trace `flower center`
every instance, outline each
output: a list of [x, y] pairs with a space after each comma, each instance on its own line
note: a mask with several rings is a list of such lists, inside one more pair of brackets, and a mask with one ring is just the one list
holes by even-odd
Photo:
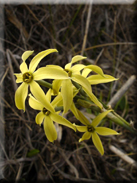
[[33, 79], [33, 75], [29, 72], [27, 72], [23, 74], [23, 82], [28, 83], [30, 83]]
[[68, 70], [69, 69], [64, 69], [68, 74], [69, 77], [73, 76], [72, 75], [72, 71]]
[[48, 116], [50, 113], [50, 111], [49, 111], [45, 108], [44, 107], [42, 111], [44, 115]]
[[95, 130], [96, 129], [92, 126], [87, 126], [87, 131], [90, 132], [94, 132]]

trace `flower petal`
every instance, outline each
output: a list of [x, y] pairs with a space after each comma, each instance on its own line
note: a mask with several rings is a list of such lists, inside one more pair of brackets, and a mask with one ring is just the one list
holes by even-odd
[[104, 153], [104, 149], [101, 141], [99, 137], [96, 132], [93, 132], [92, 135], [92, 140], [95, 146], [102, 156]]
[[73, 101], [72, 103], [70, 109], [76, 118], [79, 120], [79, 117], [78, 110], [75, 105]]
[[37, 100], [30, 94], [29, 95], [29, 104], [33, 109], [38, 110], [42, 110], [44, 107], [44, 105]]
[[86, 89], [88, 88], [83, 88], [83, 89], [94, 103], [100, 108], [102, 109], [103, 106], [102, 105], [98, 100], [94, 94], [88, 90]]
[[51, 113], [50, 115], [51, 119], [59, 124], [66, 126], [74, 130], [75, 132], [76, 130], [76, 129], [74, 125], [66, 119], [59, 115], [55, 113]]
[[25, 51], [22, 55], [22, 59], [24, 63], [28, 57], [33, 54], [34, 51], [33, 51], [27, 50], [29, 51]]
[[72, 80], [67, 79], [69, 80], [63, 80], [62, 82], [61, 95], [62, 93], [63, 102], [64, 112], [62, 113], [66, 113], [70, 108], [73, 100], [73, 87], [71, 81]]
[[83, 124], [87, 126], [87, 125], [91, 125], [87, 118], [81, 113], [83, 112], [81, 112], [76, 108], [74, 103], [72, 103], [71, 108], [71, 110], [75, 117]]
[[90, 139], [92, 134], [90, 132], [86, 131], [83, 135], [82, 138], [79, 139], [79, 142], [81, 142], [81, 141]]
[[46, 67], [53, 68], [58, 68], [56, 69], [65, 70], [63, 68], [58, 65], [46, 65]]
[[49, 116], [46, 116], [44, 122], [44, 130], [48, 140], [51, 142], [52, 142], [57, 139], [57, 133], [54, 125], [53, 122]]
[[79, 132], [86, 132], [87, 130], [87, 126], [81, 126], [73, 124]]
[[72, 77], [72, 80], [79, 84], [84, 88], [87, 88], [85, 89], [89, 91], [90, 92], [91, 92], [91, 88], [90, 84], [87, 79], [80, 75], [74, 75], [76, 76]]
[[96, 127], [100, 122], [108, 113], [112, 111], [113, 110], [110, 110], [106, 111], [100, 114], [94, 118], [91, 124], [92, 124], [92, 126]]
[[82, 76], [86, 78], [91, 71], [92, 70], [87, 68], [82, 71]]
[[51, 112], [54, 112], [54, 108], [52, 106], [49, 101], [46, 100], [45, 94], [39, 85], [34, 81], [33, 80], [30, 84], [30, 89], [35, 98], [44, 105], [45, 108]]
[[61, 87], [62, 80], [58, 80], [57, 79], [53, 80], [52, 84], [53, 94], [55, 95], [59, 93], [60, 85]]
[[28, 68], [26, 63], [24, 62], [22, 62], [21, 66], [20, 64], [20, 69], [22, 73], [28, 72]]
[[107, 74], [103, 75], [106, 77], [102, 77], [101, 75], [94, 75], [90, 76], [87, 78], [91, 85], [103, 83], [106, 83], [111, 82], [115, 80], [119, 80], [118, 79], [113, 77], [109, 75], [105, 75]]
[[62, 95], [60, 94], [58, 94], [51, 103], [54, 108], [62, 99]]
[[43, 67], [39, 68], [35, 73], [34, 71], [33, 77], [34, 75], [34, 80], [49, 79], [68, 79], [68, 75], [67, 74], [64, 70], [54, 67]]
[[45, 116], [42, 111], [40, 112], [36, 115], [36, 116], [35, 120], [37, 124], [41, 126], [42, 123], [45, 117]]
[[102, 69], [99, 67], [95, 65], [89, 65], [84, 68], [88, 68], [95, 72], [103, 77], [105, 77], [105, 76]]
[[73, 76], [75, 74], [79, 74], [81, 70], [86, 66], [82, 64], [77, 64], [75, 65], [74, 65], [71, 69]]
[[24, 83], [22, 83], [18, 88], [15, 93], [15, 103], [18, 109], [23, 109], [25, 113], [25, 102], [28, 92], [28, 84]]
[[118, 135], [121, 133], [116, 132], [116, 131], [109, 128], [103, 127], [96, 127], [95, 129], [98, 134], [101, 135]]
[[71, 62], [65, 65], [65, 69], [70, 69], [72, 64]]
[[44, 51], [43, 51], [37, 54], [31, 61], [29, 66], [29, 70], [32, 72], [34, 72], [36, 68], [39, 63], [43, 58], [51, 53], [55, 52], [59, 52], [55, 49], [49, 49]]
[[45, 96], [46, 100], [50, 102], [51, 100], [51, 95], [52, 91], [53, 90], [49, 89], [46, 94]]
[[71, 63], [74, 63], [87, 58], [88, 57], [84, 57], [80, 55], [77, 55], [73, 57], [71, 61]]
[[17, 74], [13, 74], [17, 77], [16, 82], [16, 83], [20, 83], [23, 82], [23, 77], [21, 73]]

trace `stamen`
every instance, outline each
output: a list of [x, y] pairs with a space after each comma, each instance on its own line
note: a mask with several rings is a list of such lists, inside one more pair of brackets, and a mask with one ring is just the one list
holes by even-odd
[[44, 107], [42, 111], [44, 115], [48, 116], [50, 113], [50, 111], [49, 111], [45, 108]]
[[87, 126], [87, 131], [90, 132], [94, 132], [95, 130], [96, 129], [92, 126]]
[[28, 83], [30, 83], [33, 79], [33, 75], [29, 72], [27, 72], [23, 74], [23, 82]]

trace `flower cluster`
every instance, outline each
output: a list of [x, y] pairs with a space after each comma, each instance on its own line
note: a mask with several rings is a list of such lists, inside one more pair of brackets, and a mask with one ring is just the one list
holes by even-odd
[[[21, 109], [25, 111], [25, 103], [27, 96], [29, 96], [29, 104], [33, 109], [41, 111], [36, 115], [35, 121], [39, 125], [43, 124], [45, 133], [49, 141], [52, 142], [57, 139], [57, 133], [55, 128], [54, 123], [55, 122], [59, 124], [67, 126], [75, 131], [77, 130], [84, 133], [82, 137], [79, 141], [88, 140], [91, 136], [93, 143], [102, 156], [104, 154], [104, 150], [100, 139], [98, 135], [116, 135], [120, 134], [111, 129], [104, 127], [98, 126], [101, 121], [111, 110], [106, 111], [102, 112], [91, 121], [86, 118], [80, 110], [78, 110], [73, 100], [77, 96], [83, 96], [91, 102], [100, 108], [100, 112], [103, 107], [101, 103], [93, 93], [91, 86], [97, 84], [111, 82], [117, 79], [109, 75], [104, 74], [101, 68], [95, 65], [88, 65], [78, 64], [77, 62], [87, 58], [80, 55], [77, 55], [72, 58], [71, 62], [65, 65], [65, 69], [57, 65], [47, 65], [36, 70], [37, 66], [43, 58], [49, 54], [55, 52], [59, 52], [55, 49], [48, 49], [37, 54], [31, 61], [28, 68], [26, 61], [29, 56], [33, 54], [33, 51], [27, 51], [23, 53], [22, 58], [22, 63], [20, 66], [21, 73], [17, 74], [13, 74], [17, 77], [16, 83], [22, 83], [17, 90], [15, 94], [15, 103], [18, 109]], [[83, 125], [81, 126], [72, 123], [59, 114], [62, 106], [63, 114], [64, 114], [71, 110], [74, 115]], [[52, 85], [49, 89], [46, 94], [39, 85], [40, 81], [43, 81], [45, 79], [53, 79]], [[93, 71], [97, 74], [92, 74]], [[32, 93], [28, 94], [28, 91]], [[49, 86], [45, 84], [45, 86]], [[28, 90], [29, 86], [30, 90]], [[59, 108], [59, 110], [56, 109]]]

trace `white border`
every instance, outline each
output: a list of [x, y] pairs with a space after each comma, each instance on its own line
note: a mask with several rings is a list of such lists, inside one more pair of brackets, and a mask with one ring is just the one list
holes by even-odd
[[135, 0], [0, 0], [0, 4], [131, 4], [135, 2]]

